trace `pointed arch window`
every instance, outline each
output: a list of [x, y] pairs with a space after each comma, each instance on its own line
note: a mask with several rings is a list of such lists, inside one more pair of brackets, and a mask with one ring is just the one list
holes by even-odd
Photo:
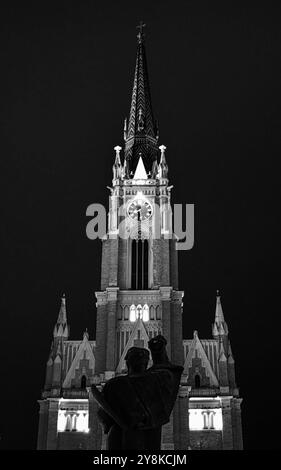
[[72, 429], [70, 430], [75, 431], [77, 431], [77, 427], [76, 429], [77, 423], [77, 415], [75, 412], [72, 416]]
[[149, 307], [146, 303], [143, 307], [141, 304], [136, 305], [138, 306], [136, 307], [133, 303], [130, 308], [130, 314], [129, 319], [131, 322], [135, 322], [136, 320], [140, 318], [141, 319], [145, 322], [149, 321]]
[[148, 289], [148, 250], [149, 252], [148, 240], [139, 238], [140, 239], [133, 239], [131, 247], [131, 288], [135, 290], [141, 290]]
[[156, 320], [160, 320], [161, 318], [160, 306], [158, 304], [156, 307]]
[[143, 307], [142, 314], [142, 318], [144, 322], [150, 321], [149, 320], [149, 308], [147, 304], [146, 303]]
[[135, 305], [133, 305], [135, 304], [131, 305], [130, 310], [130, 314], [129, 319], [131, 322], [135, 322], [137, 317], [137, 313], [136, 312], [137, 310]]
[[128, 320], [129, 318], [129, 308], [127, 304], [124, 309], [124, 320]]
[[72, 422], [71, 415], [69, 414], [67, 414], [66, 425], [66, 426], [65, 430], [67, 431], [71, 431], [72, 427]]
[[87, 379], [85, 375], [84, 374], [81, 378], [81, 389], [86, 389]]
[[199, 374], [196, 374], [194, 378], [195, 389], [196, 388], [200, 388], [201, 384], [201, 380]]
[[142, 306], [139, 304], [137, 307], [137, 318], [143, 319], [142, 318]]

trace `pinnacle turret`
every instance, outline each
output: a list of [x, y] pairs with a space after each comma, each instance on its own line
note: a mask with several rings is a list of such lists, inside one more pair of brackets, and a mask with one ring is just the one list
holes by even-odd
[[166, 146], [164, 145], [160, 145], [159, 148], [161, 152], [160, 162], [158, 168], [159, 168], [158, 177], [162, 179], [166, 179], [168, 175], [168, 166], [166, 160], [165, 154]]
[[68, 338], [69, 334], [69, 326], [67, 325], [66, 304], [65, 294], [64, 293], [61, 299], [61, 304], [56, 324], [54, 328], [53, 334], [54, 338], [58, 338], [62, 337], [66, 339]]
[[221, 336], [227, 336], [228, 334], [228, 327], [226, 322], [225, 321], [223, 312], [222, 308], [220, 295], [218, 289], [217, 291], [216, 304], [215, 317], [215, 321], [212, 328], [214, 337]]

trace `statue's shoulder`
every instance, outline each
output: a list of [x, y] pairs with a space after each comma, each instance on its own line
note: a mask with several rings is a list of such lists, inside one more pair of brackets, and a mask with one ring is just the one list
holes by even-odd
[[170, 363], [163, 363], [155, 364], [146, 371], [151, 372], [167, 371], [176, 372], [181, 372], [185, 369], [183, 367], [179, 365], [173, 364], [169, 362]]
[[120, 376], [114, 377], [107, 381], [104, 386], [104, 390], [109, 390], [125, 386], [128, 382], [128, 376], [126, 375], [122, 376]]

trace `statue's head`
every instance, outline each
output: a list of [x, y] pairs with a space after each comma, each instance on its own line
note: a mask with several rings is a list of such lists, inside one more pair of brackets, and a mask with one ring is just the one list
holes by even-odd
[[135, 373], [139, 373], [144, 372], [147, 368], [147, 367], [149, 360], [149, 352], [147, 349], [138, 347], [131, 347], [127, 352], [125, 359], [127, 366], [129, 375], [130, 374]]
[[167, 341], [164, 336], [160, 335], [158, 335], [149, 340], [148, 345], [148, 346], [152, 353], [153, 352], [159, 352], [164, 350], [167, 343]]

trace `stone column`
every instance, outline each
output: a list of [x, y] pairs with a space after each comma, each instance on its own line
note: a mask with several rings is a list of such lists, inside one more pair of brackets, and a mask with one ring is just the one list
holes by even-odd
[[98, 419], [97, 415], [98, 405], [94, 399], [92, 394], [90, 391], [89, 396], [89, 431], [88, 446], [88, 450], [101, 450], [102, 432], [102, 427]]
[[49, 450], [57, 450], [57, 427], [58, 415], [59, 403], [59, 399], [48, 399], [49, 404], [48, 411], [48, 419], [47, 440], [47, 444], [46, 449]]
[[171, 359], [172, 348], [171, 347], [171, 294], [172, 288], [170, 287], [160, 287], [160, 293], [162, 309], [162, 332], [167, 341], [167, 353], [170, 359]]
[[117, 364], [116, 363], [116, 327], [117, 305], [117, 300], [119, 288], [115, 287], [108, 287], [107, 290], [107, 297], [108, 301], [107, 306], [107, 328], [106, 351], [106, 379], [110, 378], [114, 375]]
[[222, 413], [223, 425], [222, 438], [223, 450], [233, 450], [233, 439], [232, 420], [232, 416], [231, 403], [232, 397], [227, 396], [225, 397], [221, 397], [222, 407]]
[[97, 309], [96, 330], [96, 334], [95, 367], [95, 374], [98, 375], [105, 372], [106, 366], [106, 360], [107, 322], [107, 292], [96, 292], [97, 304], [96, 302]]
[[179, 423], [178, 430], [179, 434], [178, 439], [178, 445], [177, 449], [182, 450], [187, 450], [189, 446], [189, 423], [188, 400], [188, 387], [181, 384], [179, 391], [178, 397], [179, 409]]
[[236, 450], [243, 450], [243, 441], [242, 428], [241, 411], [241, 407], [242, 399], [240, 398], [233, 398], [232, 403], [232, 408], [233, 430], [233, 448]]
[[47, 431], [48, 427], [48, 401], [46, 400], [38, 400], [39, 406], [40, 406], [39, 413], [39, 426], [38, 430], [37, 449], [40, 450], [45, 450], [46, 448]]
[[182, 303], [183, 291], [172, 291], [171, 314], [170, 322], [171, 328], [171, 361], [179, 365], [183, 365], [184, 361], [184, 355], [183, 344], [182, 337], [183, 339], [182, 322]]

